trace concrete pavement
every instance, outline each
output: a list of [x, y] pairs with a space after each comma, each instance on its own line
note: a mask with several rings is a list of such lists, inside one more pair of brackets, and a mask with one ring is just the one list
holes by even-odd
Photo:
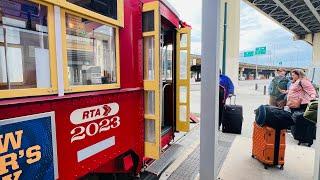
[[[251, 145], [252, 127], [254, 120], [254, 111], [260, 104], [267, 104], [269, 98], [267, 95], [263, 95], [263, 87], [269, 84], [269, 80], [261, 80], [257, 81], [240, 81], [236, 91], [237, 97], [236, 104], [243, 105], [244, 115], [244, 120], [242, 129], [242, 133], [239, 138], [231, 134], [224, 134], [218, 131], [218, 147], [217, 152], [218, 160], [217, 164], [218, 168], [221, 172], [229, 172], [225, 168], [231, 165], [227, 162], [233, 164], [233, 158], [237, 155], [237, 150], [241, 149], [243, 153], [238, 155], [243, 157], [242, 158], [238, 158], [239, 162], [235, 163], [242, 167], [238, 168], [238, 173], [245, 171], [239, 171], [252, 166], [252, 162], [243, 160], [243, 158], [247, 158], [247, 154], [251, 152]], [[196, 146], [193, 151], [189, 150], [190, 154], [178, 163], [176, 163], [174, 167], [170, 166], [169, 167], [171, 174], [167, 173], [165, 177], [169, 179], [196, 179], [200, 177], [198, 176], [199, 170], [199, 146]], [[304, 167], [296, 166], [300, 170], [304, 170], [308, 171], [313, 168], [312, 160], [314, 149], [305, 147], [298, 146], [296, 141], [289, 135], [287, 135], [288, 154], [285, 158], [290, 158], [286, 164], [290, 163], [288, 167], [295, 166], [299, 159], [304, 162]], [[193, 82], [191, 85], [191, 93], [190, 98], [191, 102], [190, 106], [193, 113], [200, 114], [200, 91], [201, 84]], [[286, 179], [291, 176], [290, 173], [295, 172], [300, 172], [294, 168], [287, 168], [285, 164], [285, 170], [276, 177], [282, 179]], [[267, 173], [263, 173], [264, 170], [262, 165], [262, 171], [259, 169], [251, 169], [255, 172], [262, 172], [262, 174], [269, 174]], [[307, 153], [306, 159], [301, 158], [301, 154]], [[309, 177], [310, 173], [303, 176], [303, 172], [299, 177]], [[237, 173], [231, 173], [236, 180]], [[258, 91], [255, 90], [255, 84], [258, 84]], [[229, 180], [230, 176], [224, 176], [228, 178], [222, 178]], [[234, 139], [238, 139], [242, 139], [235, 142]], [[235, 150], [229, 152], [230, 148]], [[254, 179], [249, 177], [243, 179]], [[239, 166], [234, 166], [232, 168], [236, 168]], [[201, 136], [197, 136], [198, 139]], [[272, 173], [273, 171], [267, 171]], [[255, 163], [259, 163], [254, 161], [253, 161]]]
[[287, 144], [286, 148], [285, 163], [283, 171], [277, 168], [269, 168], [265, 170], [263, 165], [255, 159], [251, 157], [251, 151], [252, 143], [251, 139], [241, 136], [237, 136], [233, 143], [226, 159], [218, 176], [219, 180], [246, 180], [250, 179], [271, 180], [313, 180], [313, 172], [314, 156], [315, 154], [314, 149], [302, 146], [298, 146], [293, 144]]

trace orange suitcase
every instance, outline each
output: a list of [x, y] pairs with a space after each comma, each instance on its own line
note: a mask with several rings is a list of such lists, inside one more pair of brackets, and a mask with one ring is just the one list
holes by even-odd
[[280, 166], [280, 169], [283, 169], [284, 163], [285, 152], [286, 144], [286, 130], [276, 130], [272, 128], [267, 126], [261, 127], [255, 123], [254, 124], [253, 136], [252, 157], [255, 158], [264, 164], [264, 168], [266, 169], [270, 166]]

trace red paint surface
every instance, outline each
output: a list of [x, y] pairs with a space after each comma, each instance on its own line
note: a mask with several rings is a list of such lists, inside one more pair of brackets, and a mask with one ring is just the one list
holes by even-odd
[[161, 2], [160, 3], [160, 13], [161, 15], [172, 23], [177, 29], [179, 26], [179, 17], [177, 17], [177, 15], [168, 7], [160, 0], [140, 0], [144, 3], [152, 2], [157, 1]]
[[173, 138], [174, 134], [173, 131], [170, 130], [170, 131], [161, 137], [161, 147], [163, 148], [168, 145], [169, 145], [169, 144]]
[[[55, 112], [56, 133], [58, 161], [58, 167], [59, 179], [75, 179], [85, 175], [90, 172], [94, 172], [113, 173], [126, 171], [118, 164], [124, 159], [118, 158], [129, 151], [134, 152], [138, 157], [139, 162], [137, 171], [141, 171], [144, 153], [144, 102], [143, 79], [143, 50], [142, 27], [142, 3], [138, 0], [124, 0], [124, 28], [120, 28], [119, 32], [120, 48], [120, 74], [121, 78], [120, 85], [120, 89], [90, 92], [67, 94], [61, 97], [55, 95], [36, 97], [30, 97], [0, 100], [0, 120], [17, 117], [53, 111]], [[88, 136], [82, 140], [71, 142], [70, 140], [72, 136], [70, 131], [79, 125], [73, 125], [70, 121], [70, 114], [75, 110], [88, 107], [111, 103], [117, 102], [120, 107], [118, 115], [121, 123], [119, 127], [93, 136]], [[113, 136], [115, 136], [115, 145], [87, 159], [80, 162], [77, 161], [77, 152], [82, 149]], [[161, 5], [161, 12], [164, 17], [171, 21], [174, 25], [178, 26], [179, 21], [175, 15], [165, 6]], [[161, 139], [163, 147], [170, 142], [173, 136], [172, 131]], [[101, 120], [91, 121], [80, 125], [85, 127], [90, 123], [95, 122], [99, 123]], [[148, 0], [142, 1], [147, 3]]]
[[128, 155], [123, 158], [123, 162], [121, 163], [123, 163], [123, 167], [125, 171], [128, 171], [133, 168], [133, 160], [131, 156], [132, 155]]
[[[120, 44], [120, 72], [121, 76], [120, 89], [113, 90], [68, 94], [62, 97], [55, 95], [36, 97], [31, 97], [2, 100], [0, 100], [0, 120], [52, 111], [55, 112], [58, 164], [59, 179], [74, 179], [85, 175], [96, 170], [107, 173], [118, 172], [124, 171], [123, 167], [118, 166], [120, 159], [116, 159], [121, 155], [131, 150], [139, 156], [139, 165], [138, 170], [140, 170], [142, 165], [142, 159], [144, 155], [144, 98], [143, 87], [142, 24], [142, 2], [135, 0], [124, 0], [124, 28], [120, 28], [119, 36]], [[70, 131], [76, 127], [81, 126], [87, 127], [87, 125], [93, 122], [99, 123], [102, 120], [97, 120], [79, 125], [75, 125], [70, 122], [70, 115], [74, 110], [82, 108], [110, 103], [117, 102], [120, 107], [118, 115], [121, 123], [119, 127], [93, 136], [88, 136], [84, 139], [71, 143], [71, 135]], [[77, 152], [82, 149], [113, 136], [115, 136], [115, 145], [91, 157], [80, 162], [77, 161]]]
[[[103, 165], [113, 167], [108, 170], [121, 171], [112, 161], [118, 156], [132, 149], [140, 158], [140, 167], [144, 153], [144, 129], [143, 116], [144, 112], [143, 107], [143, 91], [141, 90], [118, 94], [118, 93], [105, 95], [100, 95], [87, 97], [68, 99], [63, 99], [39, 103], [40, 102], [26, 103], [18, 105], [11, 105], [0, 109], [0, 119], [4, 119], [35, 114], [52, 111], [56, 112], [55, 114], [58, 160], [59, 177], [62, 179], [73, 179], [84, 175]], [[120, 107], [118, 115], [121, 123], [118, 128], [109, 130], [91, 137], [88, 136], [82, 140], [71, 142], [70, 140], [72, 136], [70, 133], [71, 130], [79, 125], [74, 125], [70, 121], [70, 115], [74, 110], [87, 107], [105, 104], [113, 102], [117, 102]], [[77, 151], [113, 136], [115, 136], [115, 145], [89, 158], [78, 163], [77, 160]], [[80, 125], [85, 127], [92, 122], [100, 123], [100, 119]]]
[[177, 28], [179, 28], [179, 19], [165, 4], [161, 3], [160, 4], [160, 12], [162, 16], [168, 20]]

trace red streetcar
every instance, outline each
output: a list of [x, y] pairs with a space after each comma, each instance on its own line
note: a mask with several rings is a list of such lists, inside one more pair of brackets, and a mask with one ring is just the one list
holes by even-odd
[[92, 173], [139, 173], [147, 160], [159, 158], [163, 149], [168, 146], [174, 137], [174, 131], [189, 131], [190, 30], [190, 26], [182, 22], [173, 8], [164, 0], [22, 0], [0, 0], [0, 178], [5, 179], [73, 179], [80, 178]]

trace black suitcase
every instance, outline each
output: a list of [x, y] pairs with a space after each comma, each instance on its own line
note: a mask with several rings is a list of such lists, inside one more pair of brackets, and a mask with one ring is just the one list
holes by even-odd
[[242, 106], [238, 105], [236, 105], [235, 100], [236, 102], [236, 97], [234, 94], [235, 99], [234, 101], [234, 105], [231, 105], [231, 98], [233, 97], [230, 97], [230, 103], [229, 105], [225, 105], [222, 118], [222, 132], [224, 133], [228, 133], [241, 134], [242, 129], [243, 115], [243, 110]]
[[295, 125], [291, 126], [291, 132], [295, 140], [299, 140], [298, 145], [306, 143], [310, 148], [311, 145], [312, 147], [313, 141], [316, 137], [316, 124], [304, 118], [303, 115], [304, 112], [295, 112], [293, 115], [293, 119], [295, 123]]

